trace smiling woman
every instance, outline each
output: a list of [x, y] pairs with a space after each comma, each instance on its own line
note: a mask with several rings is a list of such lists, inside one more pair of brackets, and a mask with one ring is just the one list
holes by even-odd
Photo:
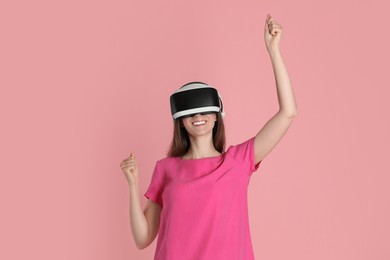
[[134, 155], [123, 161], [121, 165], [130, 183], [130, 216], [133, 235], [138, 248], [146, 248], [159, 234], [154, 260], [185, 260], [196, 259], [253, 260], [254, 258], [249, 226], [247, 189], [251, 175], [257, 170], [264, 157], [275, 147], [289, 127], [296, 113], [296, 105], [291, 84], [278, 47], [281, 34], [281, 28], [268, 14], [264, 30], [266, 46], [271, 58], [276, 78], [280, 109], [263, 127], [255, 136], [240, 144], [229, 147], [225, 152], [225, 135], [223, 119], [224, 114], [222, 101], [217, 89], [203, 82], [189, 82], [170, 96], [172, 118], [174, 119], [174, 127], [172, 143], [167, 157], [156, 162], [151, 182], [144, 196], [149, 199], [143, 213], [140, 207], [138, 179], [138, 170]]
[[[212, 156], [218, 153], [223, 153], [225, 149], [225, 133], [223, 120], [222, 118], [224, 114], [222, 102], [218, 91], [205, 83], [199, 82], [190, 82], [181, 87], [178, 91], [171, 95], [171, 112], [174, 119], [174, 126], [173, 139], [168, 154], [169, 157], [175, 157], [179, 156], [187, 158], [192, 156], [203, 157], [207, 157], [209, 152]], [[203, 150], [201, 154], [194, 155], [191, 149], [191, 143], [193, 143], [192, 147], [196, 147], [204, 149], [208, 148], [208, 151]], [[202, 125], [202, 127], [194, 127], [197, 125]], [[201, 121], [205, 121], [203, 125]], [[196, 111], [197, 114], [192, 114]]]

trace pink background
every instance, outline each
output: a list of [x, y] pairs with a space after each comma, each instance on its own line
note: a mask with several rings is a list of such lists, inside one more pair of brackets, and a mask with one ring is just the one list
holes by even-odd
[[390, 195], [389, 186], [390, 108], [388, 10], [387, 1], [306, 0], [288, 1], [129, 1], [111, 0], [37, 1], [3, 1], [0, 5], [1, 46], [0, 51], [0, 116], [1, 120], [0, 151], [1, 259], [152, 259], [156, 242], [143, 251], [136, 250], [130, 230], [129, 217], [129, 190], [119, 164], [132, 150], [137, 155], [141, 171], [141, 192], [147, 189], [155, 161], [165, 156], [172, 134], [172, 122], [169, 109], [169, 95], [184, 83], [191, 81], [204, 81], [218, 88], [223, 98], [226, 110], [227, 144], [236, 144], [253, 136], [278, 109], [275, 84], [271, 64], [263, 42], [263, 26], [266, 13], [270, 12], [284, 27], [281, 48], [290, 73], [298, 103], [298, 114], [290, 129], [278, 146], [266, 157], [257, 173], [252, 177], [249, 192], [250, 223], [256, 259], [345, 260], [390, 259]]

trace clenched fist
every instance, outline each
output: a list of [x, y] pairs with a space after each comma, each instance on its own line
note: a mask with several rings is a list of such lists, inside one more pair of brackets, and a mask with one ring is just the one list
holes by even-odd
[[133, 185], [138, 184], [139, 176], [137, 165], [134, 154], [132, 153], [131, 152], [130, 156], [121, 162], [120, 166], [122, 169], [128, 181], [129, 185]]
[[275, 21], [273, 17], [269, 14], [268, 14], [265, 21], [264, 32], [264, 37], [266, 45], [268, 51], [279, 47], [281, 36], [283, 29], [281, 25]]

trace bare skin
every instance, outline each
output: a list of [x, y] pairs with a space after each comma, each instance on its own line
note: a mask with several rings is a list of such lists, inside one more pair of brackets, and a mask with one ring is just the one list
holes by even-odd
[[130, 222], [133, 235], [135, 243], [138, 249], [142, 249], [146, 247], [151, 244], [157, 235], [159, 227], [160, 221], [161, 208], [159, 204], [151, 200], [148, 200], [143, 211], [141, 207], [139, 187], [139, 173], [135, 157], [132, 152], [129, 157], [122, 161], [120, 165], [125, 175], [129, 185], [130, 191]]
[[279, 107], [279, 111], [270, 119], [267, 122], [257, 134], [255, 138], [255, 162], [258, 163], [268, 155], [279, 142], [287, 131], [297, 113], [297, 106], [293, 90], [289, 76], [280, 51], [279, 45], [282, 33], [282, 27], [268, 14], [265, 22], [264, 31], [264, 37], [266, 46], [271, 59], [275, 78]]
[[[291, 82], [280, 51], [279, 45], [282, 33], [282, 27], [268, 14], [265, 21], [264, 30], [264, 40], [270, 57], [274, 72], [279, 106], [279, 111], [271, 118], [267, 122], [256, 135], [254, 144], [255, 162], [257, 163], [264, 159], [272, 150], [276, 146], [287, 131], [297, 113], [297, 107]], [[158, 203], [148, 200], [143, 211], [141, 207], [139, 187], [139, 173], [135, 156], [131, 153], [129, 157], [123, 160], [120, 165], [124, 173], [129, 184], [130, 192], [130, 221], [133, 235], [136, 245], [139, 249], [143, 249], [151, 244], [157, 235], [160, 224], [161, 207]], [[198, 114], [193, 117], [182, 119], [183, 127], [185, 127], [190, 137], [190, 148], [187, 154], [185, 154], [181, 159], [196, 159], [208, 157], [212, 157], [220, 155], [213, 145], [212, 138], [212, 129], [215, 123], [216, 118], [215, 114], [203, 115]]]
[[[215, 148], [213, 144], [212, 137], [212, 133], [216, 120], [216, 114], [210, 114], [206, 115], [196, 114], [195, 116], [187, 118], [182, 119], [183, 128], [185, 127], [190, 139], [190, 148], [188, 152], [181, 159], [198, 159], [208, 157], [213, 157], [221, 154]], [[196, 125], [196, 123], [203, 123], [200, 125]]]

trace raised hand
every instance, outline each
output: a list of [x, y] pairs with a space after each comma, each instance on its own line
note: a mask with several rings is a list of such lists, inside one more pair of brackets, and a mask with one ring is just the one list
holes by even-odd
[[268, 51], [270, 51], [279, 48], [280, 38], [281, 40], [282, 29], [283, 29], [280, 24], [279, 24], [274, 20], [270, 14], [267, 14], [266, 21], [265, 19], [264, 35], [265, 43]]
[[133, 185], [138, 184], [139, 176], [138, 169], [134, 154], [132, 153], [131, 152], [130, 156], [121, 162], [120, 166], [122, 169], [128, 181], [129, 185]]

